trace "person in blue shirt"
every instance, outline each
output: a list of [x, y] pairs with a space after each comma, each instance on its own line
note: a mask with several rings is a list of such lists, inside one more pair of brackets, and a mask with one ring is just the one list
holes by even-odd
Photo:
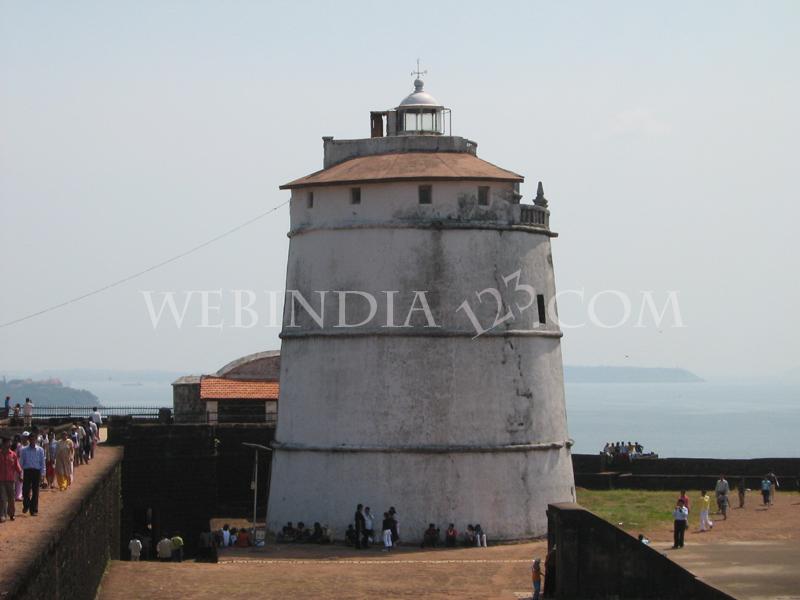
[[764, 506], [768, 506], [770, 502], [771, 481], [768, 475], [765, 475], [761, 482], [761, 489], [763, 501]]
[[45, 475], [46, 469], [45, 453], [43, 448], [37, 445], [38, 432], [34, 427], [29, 437], [29, 444], [20, 451], [20, 464], [23, 470], [23, 513], [30, 511], [31, 516], [37, 516], [40, 485], [42, 479]]

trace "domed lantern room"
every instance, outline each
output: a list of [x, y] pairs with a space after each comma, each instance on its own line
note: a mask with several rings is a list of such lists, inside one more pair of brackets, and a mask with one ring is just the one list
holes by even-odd
[[397, 135], [443, 135], [445, 130], [445, 117], [450, 117], [451, 111], [443, 106], [430, 94], [423, 89], [424, 82], [419, 78], [414, 81], [415, 91], [404, 99], [396, 109], [397, 113]]
[[428, 72], [419, 70], [419, 61], [417, 61], [417, 70], [410, 73], [416, 76], [414, 83], [414, 92], [407, 96], [395, 109], [387, 111], [371, 111], [371, 137], [384, 137], [384, 118], [386, 125], [385, 130], [387, 136], [430, 135], [445, 135], [446, 132], [452, 135], [452, 127], [451, 110], [443, 106], [429, 93], [424, 90], [424, 83], [420, 77]]

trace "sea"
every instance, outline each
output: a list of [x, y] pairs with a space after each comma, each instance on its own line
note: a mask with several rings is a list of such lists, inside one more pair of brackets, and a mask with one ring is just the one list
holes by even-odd
[[[569, 434], [574, 441], [573, 453], [596, 453], [608, 442], [635, 441], [662, 457], [750, 458], [765, 457], [800, 457], [800, 383], [707, 381], [694, 383], [566, 383], [566, 393]], [[169, 381], [134, 384], [115, 381], [70, 381], [71, 386], [91, 390], [104, 406], [172, 406], [172, 389]]]

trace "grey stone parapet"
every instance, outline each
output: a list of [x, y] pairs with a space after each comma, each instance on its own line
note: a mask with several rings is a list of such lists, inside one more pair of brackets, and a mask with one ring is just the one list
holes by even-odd
[[332, 137], [327, 136], [323, 138], [324, 155], [323, 168], [328, 168], [350, 159], [365, 156], [395, 153], [414, 152], [447, 152], [477, 154], [477, 143], [466, 138], [455, 136], [394, 136], [373, 138], [336, 140]]

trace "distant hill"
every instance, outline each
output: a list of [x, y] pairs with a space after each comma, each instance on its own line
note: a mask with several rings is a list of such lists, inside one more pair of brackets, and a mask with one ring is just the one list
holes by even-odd
[[186, 373], [147, 369], [131, 370], [105, 369], [79, 368], [75, 369], [52, 369], [35, 371], [21, 370], [0, 372], [0, 376], [27, 378], [38, 380], [56, 378], [66, 382], [75, 381], [108, 381], [131, 382], [171, 382]]
[[35, 406], [57, 406], [61, 407], [80, 406], [99, 406], [97, 396], [86, 390], [75, 389], [64, 385], [57, 379], [52, 379], [37, 381], [30, 379], [7, 379], [3, 378], [0, 382], [0, 399], [4, 400], [6, 396], [11, 396], [11, 407], [18, 403], [23, 406], [26, 398], [30, 398]]
[[569, 383], [678, 383], [703, 382], [704, 380], [686, 369], [676, 368], [615, 367], [607, 366], [564, 366], [565, 381]]

